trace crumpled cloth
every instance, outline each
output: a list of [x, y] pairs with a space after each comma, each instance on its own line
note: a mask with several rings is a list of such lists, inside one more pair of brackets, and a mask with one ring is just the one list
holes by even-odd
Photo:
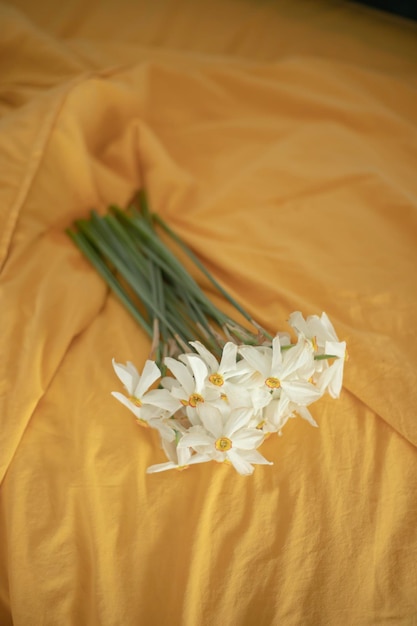
[[[417, 25], [345, 2], [312, 1], [264, 3], [236, 0], [194, 3], [189, 0], [79, 2], [17, 1], [0, 5], [0, 613], [1, 626], [122, 626], [153, 625], [308, 626], [411, 625], [417, 622], [417, 384], [417, 176]], [[133, 417], [109, 393], [120, 389], [110, 359], [142, 366], [151, 348], [147, 338], [64, 233], [74, 220], [114, 203], [124, 206], [140, 186], [147, 189], [152, 207], [181, 235], [223, 285], [271, 332], [288, 330], [285, 319], [296, 309], [308, 315], [326, 311], [349, 351], [341, 399], [323, 399], [312, 408], [319, 430], [296, 418], [262, 445], [262, 453], [275, 463], [243, 478], [226, 465], [206, 464], [180, 472], [145, 475], [146, 466], [165, 460], [156, 433], [138, 427]], [[221, 308], [233, 312], [195, 272], [205, 290]]]

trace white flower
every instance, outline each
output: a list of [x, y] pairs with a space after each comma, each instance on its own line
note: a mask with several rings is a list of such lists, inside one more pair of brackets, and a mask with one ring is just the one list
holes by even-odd
[[317, 385], [323, 393], [327, 390], [331, 397], [336, 398], [340, 396], [343, 381], [344, 365], [347, 357], [346, 346], [346, 342], [334, 342], [326, 341], [325, 346], [325, 353], [328, 354], [334, 355], [336, 358], [332, 365], [326, 363], [317, 379]]
[[[249, 390], [244, 384], [246, 376], [251, 370], [243, 361], [237, 362], [237, 345], [229, 341], [224, 345], [220, 362], [215, 357], [204, 345], [197, 341], [190, 343], [199, 354], [207, 367], [207, 371], [206, 385], [210, 388], [216, 389], [220, 393], [220, 397], [226, 402], [228, 407], [252, 407], [257, 410], [263, 407], [270, 400], [258, 391]], [[181, 359], [186, 359], [188, 355], [182, 355]], [[222, 411], [222, 406], [217, 407]]]
[[307, 338], [316, 340], [318, 347], [323, 348], [326, 341], [339, 341], [334, 328], [327, 315], [324, 311], [321, 316], [314, 315], [308, 316], [306, 321], [300, 311], [297, 311], [292, 313], [289, 317], [288, 323], [296, 330], [298, 334], [302, 333]]
[[174, 382], [163, 380], [163, 384], [169, 386], [169, 393], [185, 408], [188, 418], [192, 424], [199, 424], [200, 420], [198, 416], [197, 407], [206, 402], [213, 402], [220, 399], [221, 393], [216, 389], [208, 388], [206, 384], [208, 372], [207, 367], [201, 358], [194, 354], [187, 354], [183, 356], [185, 364], [171, 357], [166, 357], [164, 361], [167, 366], [175, 378]]
[[197, 341], [193, 342], [189, 343], [199, 354], [206, 365], [208, 372], [208, 381], [213, 385], [217, 387], [223, 387], [226, 382], [232, 377], [236, 377], [238, 373], [236, 359], [237, 361], [237, 345], [231, 342], [228, 342], [224, 345], [220, 362], [216, 358], [204, 345]]
[[254, 469], [252, 464], [271, 464], [256, 450], [263, 441], [264, 435], [259, 429], [247, 427], [253, 414], [251, 409], [235, 409], [231, 411], [229, 417], [225, 420], [221, 413], [213, 406], [202, 406], [200, 410], [200, 416], [203, 425], [191, 427], [178, 443], [178, 448], [191, 447], [200, 453], [204, 453], [214, 460], [222, 462], [227, 461], [231, 463], [238, 472], [243, 475], [250, 475]]
[[129, 396], [116, 391], [111, 394], [133, 413], [141, 425], [148, 426], [158, 429], [162, 437], [171, 441], [175, 435], [167, 419], [171, 415], [182, 405], [172, 397], [166, 389], [149, 389], [156, 381], [160, 377], [161, 373], [155, 362], [147, 359], [141, 376], [131, 361], [124, 365], [116, 363], [114, 358], [112, 362], [116, 374], [123, 384]]
[[162, 374], [154, 361], [148, 360], [147, 359], [141, 376], [139, 374], [135, 366], [129, 360], [125, 365], [118, 363], [113, 358], [112, 363], [116, 374], [123, 384], [130, 398], [134, 404], [137, 400], [140, 404], [143, 396], [151, 386]]
[[299, 416], [309, 422], [311, 426], [318, 427], [318, 426], [307, 407], [293, 402], [283, 393], [280, 398], [274, 399], [271, 402], [266, 408], [263, 415], [264, 419], [264, 423], [262, 426], [263, 432], [276, 432], [280, 435], [282, 429], [289, 419]]
[[251, 365], [253, 372], [253, 381], [264, 388], [270, 390], [270, 400], [284, 394], [292, 401], [305, 406], [318, 399], [322, 393], [307, 380], [314, 371], [314, 362], [312, 352], [307, 344], [301, 341], [294, 346], [282, 352], [279, 337], [274, 337], [271, 348], [260, 348], [249, 346], [241, 346], [240, 352], [245, 360]]
[[309, 316], [305, 321], [301, 312], [295, 312], [290, 315], [289, 323], [296, 331], [299, 335], [302, 335], [312, 342], [318, 355], [323, 354], [332, 355], [337, 358], [330, 366], [326, 359], [316, 361], [316, 374], [315, 379], [322, 393], [327, 390], [331, 397], [335, 398], [339, 397], [342, 386], [345, 360], [347, 361], [346, 342], [339, 340], [334, 328], [327, 315], [323, 312], [320, 318], [316, 315]]
[[178, 447], [176, 441], [168, 442], [162, 439], [162, 447], [169, 461], [167, 462], [153, 465], [147, 468], [146, 473], [155, 473], [173, 469], [181, 470], [186, 469], [191, 465], [211, 461], [211, 459], [208, 455], [200, 454], [194, 454], [190, 447]]
[[[198, 341], [189, 342], [194, 350], [180, 355], [177, 359], [166, 357], [164, 362], [170, 372], [168, 376], [161, 379], [161, 372], [154, 361], [146, 361], [141, 375], [130, 361], [125, 365], [113, 362], [113, 366], [127, 393], [112, 392], [113, 396], [133, 412], [139, 424], [157, 429], [168, 461], [149, 466], [146, 473], [155, 473], [173, 469], [181, 470], [191, 465], [212, 461], [229, 463], [242, 475], [253, 474], [255, 464], [272, 464], [257, 450], [267, 435], [273, 432], [279, 433], [289, 419], [301, 417], [317, 428], [316, 422], [307, 407], [326, 391], [333, 397], [337, 397], [341, 390], [346, 349], [346, 343], [339, 340], [326, 314], [304, 318], [298, 311], [290, 315], [290, 322], [298, 336], [297, 344], [291, 344], [289, 334], [281, 333], [259, 345], [242, 345], [238, 347], [232, 342], [225, 343], [220, 360]], [[159, 378], [159, 388], [154, 387]]]

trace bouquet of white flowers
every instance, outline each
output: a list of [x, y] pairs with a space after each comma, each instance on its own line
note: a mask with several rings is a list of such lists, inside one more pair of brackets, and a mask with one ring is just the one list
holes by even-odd
[[[213, 461], [230, 463], [242, 475], [252, 474], [254, 464], [271, 464], [257, 449], [271, 432], [280, 434], [288, 419], [299, 416], [318, 426], [307, 407], [327, 392], [335, 399], [340, 395], [347, 344], [339, 340], [327, 315], [303, 317], [300, 312], [291, 313], [289, 323], [296, 333], [297, 341], [293, 344], [288, 333], [279, 332], [273, 335], [259, 325], [225, 290], [211, 275], [194, 254], [157, 214], [150, 213], [145, 196], [142, 192], [126, 211], [112, 206], [105, 217], [92, 212], [90, 219], [76, 221], [74, 230], [68, 233], [152, 339], [151, 354], [140, 375], [131, 361], [124, 365], [113, 361], [114, 370], [124, 387], [125, 394], [115, 391], [112, 395], [131, 411], [140, 424], [158, 430], [167, 462], [148, 467], [148, 473], [185, 468], [194, 464]], [[249, 328], [237, 322], [215, 307], [165, 241], [167, 238], [187, 256], [247, 321]]]

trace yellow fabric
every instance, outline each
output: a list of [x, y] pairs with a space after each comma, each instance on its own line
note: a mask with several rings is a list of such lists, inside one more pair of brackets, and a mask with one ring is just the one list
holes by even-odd
[[[417, 30], [414, 24], [343, 2], [261, 2], [238, 0], [194, 3], [190, 0], [78, 2], [16, 0], [0, 5], [0, 253], [1, 257], [0, 392], [0, 622], [1, 626], [274, 625], [408, 625], [417, 624], [417, 395], [416, 391], [417, 197]], [[141, 184], [147, 188], [152, 205], [193, 248], [225, 286], [271, 331], [287, 329], [285, 320], [294, 309], [306, 315], [326, 311], [350, 350], [341, 400], [322, 400], [311, 408], [321, 428], [315, 430], [301, 420], [290, 420], [282, 438], [272, 437], [260, 449], [275, 465], [256, 468], [253, 477], [240, 477], [230, 467], [208, 463], [185, 471], [146, 476], [145, 467], [164, 460], [156, 434], [137, 427], [131, 415], [109, 395], [120, 388], [111, 366], [112, 357], [141, 366], [148, 355], [150, 342], [63, 233], [73, 220], [115, 202], [124, 205]]]

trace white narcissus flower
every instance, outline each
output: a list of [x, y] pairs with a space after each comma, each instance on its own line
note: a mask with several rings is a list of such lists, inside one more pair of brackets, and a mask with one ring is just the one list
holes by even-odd
[[146, 473], [157, 473], [173, 469], [182, 470], [186, 469], [191, 465], [211, 461], [211, 459], [208, 455], [193, 453], [190, 447], [178, 447], [176, 441], [168, 442], [162, 439], [162, 447], [169, 461], [163, 463], [152, 465], [146, 469]]
[[196, 341], [189, 343], [198, 353], [206, 365], [208, 371], [207, 376], [210, 383], [216, 387], [223, 387], [232, 376], [237, 384], [239, 381], [238, 377], [242, 372], [237, 371], [237, 345], [229, 341], [224, 345], [220, 362], [216, 358], [201, 342]]
[[219, 361], [200, 341], [189, 342], [195, 351], [182, 354], [176, 359], [166, 356], [165, 364], [172, 374], [160, 380], [158, 389], [153, 387], [162, 374], [154, 361], [146, 361], [141, 375], [130, 361], [125, 365], [113, 362], [115, 372], [124, 385], [127, 395], [115, 391], [111, 394], [133, 412], [140, 424], [158, 429], [168, 461], [150, 466], [146, 472], [153, 473], [182, 468], [212, 460], [232, 464], [238, 473], [245, 475], [252, 474], [255, 464], [272, 464], [257, 451], [269, 432], [279, 433], [289, 419], [300, 416], [314, 426], [318, 426], [307, 407], [327, 391], [333, 397], [339, 397], [347, 345], [339, 340], [327, 315], [308, 317], [306, 321], [298, 311], [290, 315], [290, 325], [297, 331], [298, 339], [297, 344], [291, 344], [289, 335], [281, 333], [261, 345], [237, 345], [226, 341]]
[[325, 341], [339, 341], [334, 328], [330, 320], [324, 311], [321, 316], [315, 315], [308, 316], [305, 320], [300, 311], [297, 311], [292, 313], [289, 317], [288, 323], [295, 329], [298, 334], [302, 334], [309, 339], [315, 338], [318, 348], [324, 348]]
[[148, 360], [147, 359], [141, 376], [139, 374], [135, 366], [129, 361], [124, 365], [115, 361], [115, 359], [112, 359], [112, 363], [116, 374], [124, 386], [132, 402], [138, 401], [140, 403], [143, 396], [152, 385], [162, 374], [154, 361]]
[[[257, 411], [269, 402], [269, 397], [267, 397], [258, 390], [249, 390], [244, 384], [244, 380], [248, 373], [250, 373], [250, 368], [241, 361], [238, 366], [237, 361], [238, 348], [236, 344], [228, 342], [224, 345], [220, 362], [215, 357], [204, 345], [197, 341], [189, 343], [199, 354], [207, 367], [208, 373], [207, 372], [206, 385], [210, 388], [215, 389], [220, 393], [220, 397], [225, 401], [229, 407], [252, 407]], [[182, 355], [183, 360], [187, 358], [187, 355]]]
[[298, 416], [306, 420], [314, 427], [318, 427], [318, 425], [311, 414], [307, 407], [300, 405], [289, 400], [288, 396], [282, 394], [279, 398], [273, 399], [269, 405], [265, 409], [263, 414], [264, 420], [263, 428], [264, 432], [276, 432], [280, 435], [282, 429], [290, 418], [295, 418]]
[[251, 475], [254, 469], [252, 464], [271, 464], [256, 450], [264, 440], [264, 433], [256, 428], [248, 428], [252, 415], [252, 409], [233, 409], [227, 419], [213, 406], [201, 406], [200, 411], [202, 426], [192, 426], [178, 443], [178, 448], [191, 447], [199, 453], [205, 454], [214, 460], [221, 462], [229, 461], [241, 475]]
[[167, 366], [175, 378], [174, 382], [163, 380], [163, 384], [169, 385], [169, 393], [185, 408], [188, 418], [192, 424], [199, 424], [200, 421], [197, 409], [202, 404], [206, 402], [213, 402], [220, 399], [221, 393], [216, 389], [208, 388], [206, 384], [208, 372], [207, 367], [203, 361], [198, 355], [192, 354], [183, 355], [185, 364], [171, 357], [166, 357], [164, 361]]
[[317, 379], [317, 384], [323, 394], [326, 390], [332, 398], [339, 398], [343, 381], [344, 365], [347, 358], [346, 345], [346, 341], [338, 342], [325, 341], [325, 353], [333, 355], [336, 357], [335, 361], [330, 366], [326, 361], [326, 365], [323, 368]]
[[252, 368], [253, 372], [252, 382], [270, 391], [270, 400], [284, 393], [292, 402], [305, 406], [318, 399], [322, 393], [307, 380], [313, 373], [315, 368], [312, 351], [306, 343], [301, 341], [294, 346], [282, 352], [279, 337], [274, 337], [271, 348], [260, 348], [249, 346], [241, 346], [240, 351], [242, 356]]
[[327, 360], [322, 360], [316, 361], [316, 374], [315, 378], [322, 393], [326, 391], [334, 398], [339, 398], [342, 386], [344, 368], [344, 364], [347, 359], [346, 342], [340, 341], [331, 322], [326, 313], [322, 313], [321, 318], [316, 315], [309, 316], [305, 321], [302, 314], [298, 311], [291, 314], [289, 319], [289, 323], [296, 331], [300, 335], [304, 336], [315, 344], [316, 351], [318, 355], [323, 354], [332, 355], [337, 358], [330, 366]]
[[113, 358], [112, 362], [116, 374], [123, 384], [128, 394], [128, 398], [119, 392], [113, 392], [111, 394], [131, 410], [138, 409], [145, 405], [151, 405], [172, 413], [176, 411], [179, 407], [178, 402], [174, 402], [172, 398], [165, 390], [149, 389], [160, 377], [161, 373], [158, 367], [154, 361], [147, 360], [140, 376], [134, 365], [130, 361], [125, 365], [118, 363]]
[[174, 432], [166, 419], [180, 408], [180, 403], [171, 396], [167, 390], [149, 388], [159, 379], [161, 373], [155, 362], [147, 360], [141, 375], [130, 361], [125, 365], [118, 363], [113, 359], [112, 363], [116, 374], [123, 384], [129, 396], [116, 391], [111, 394], [131, 411], [135, 416], [140, 424], [144, 426], [151, 426], [158, 429], [162, 437], [169, 440], [173, 440]]

